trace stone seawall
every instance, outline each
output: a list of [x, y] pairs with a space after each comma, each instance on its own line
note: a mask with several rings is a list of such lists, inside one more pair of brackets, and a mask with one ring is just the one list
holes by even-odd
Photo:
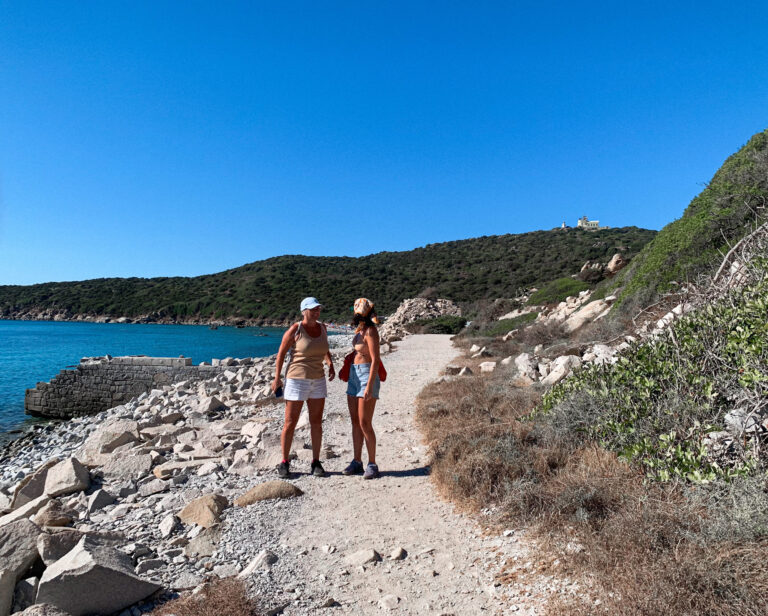
[[208, 379], [227, 369], [224, 365], [210, 366], [206, 365], [192, 366], [190, 358], [165, 358], [138, 356], [108, 357], [85, 358], [73, 369], [64, 369], [48, 383], [41, 382], [33, 389], [27, 389], [25, 396], [25, 410], [27, 414], [40, 417], [63, 419], [95, 414], [126, 402], [141, 394], [179, 381]]

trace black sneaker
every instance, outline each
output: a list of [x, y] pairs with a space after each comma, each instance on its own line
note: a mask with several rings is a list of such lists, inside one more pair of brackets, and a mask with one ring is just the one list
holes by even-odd
[[321, 461], [313, 461], [311, 465], [311, 474], [316, 477], [325, 477], [326, 474], [320, 462]]
[[352, 460], [349, 464], [343, 471], [343, 475], [351, 475], [362, 474], [364, 471], [363, 465], [361, 461]]
[[282, 462], [277, 465], [277, 471], [280, 478], [290, 478], [290, 462]]

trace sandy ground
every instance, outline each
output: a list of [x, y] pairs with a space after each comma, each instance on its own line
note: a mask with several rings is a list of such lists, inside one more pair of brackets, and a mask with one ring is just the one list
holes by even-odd
[[[383, 357], [390, 377], [383, 385], [373, 422], [378, 438], [378, 460], [382, 478], [366, 481], [359, 476], [346, 477], [340, 473], [351, 458], [351, 434], [344, 382], [330, 382], [324, 424], [324, 443], [340, 456], [323, 461], [330, 476], [320, 479], [308, 476], [308, 459], [295, 460], [291, 468], [299, 473], [293, 481], [306, 492], [292, 518], [281, 524], [281, 545], [296, 558], [290, 565], [295, 574], [301, 599], [286, 605], [284, 614], [316, 613], [325, 605], [336, 602], [321, 613], [346, 614], [372, 614], [384, 612], [419, 615], [534, 614], [538, 600], [531, 595], [532, 587], [499, 585], [495, 580], [504, 562], [530, 563], [530, 549], [522, 532], [510, 529], [501, 534], [485, 534], [474, 520], [455, 512], [453, 506], [439, 498], [429, 478], [427, 451], [413, 422], [416, 396], [458, 354], [447, 336], [425, 335], [411, 337], [397, 344], [396, 351]], [[365, 549], [377, 551], [383, 559], [379, 562], [360, 565], [352, 556]], [[393, 560], [389, 556], [401, 547], [407, 554], [403, 560]], [[295, 443], [296, 450], [306, 454], [301, 442]], [[307, 611], [307, 600], [316, 607]]]

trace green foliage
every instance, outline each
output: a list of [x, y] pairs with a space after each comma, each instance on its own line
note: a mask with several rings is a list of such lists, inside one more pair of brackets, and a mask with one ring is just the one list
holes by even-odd
[[410, 331], [428, 334], [458, 334], [466, 325], [467, 321], [464, 317], [446, 315], [431, 319], [421, 319], [409, 324], [408, 328]]
[[530, 312], [511, 319], [505, 319], [488, 324], [489, 325], [479, 331], [480, 335], [489, 336], [501, 336], [514, 329], [517, 329], [525, 325], [534, 321], [539, 314], [536, 312]]
[[589, 232], [578, 229], [530, 232], [525, 234], [492, 236], [429, 245], [406, 252], [383, 252], [359, 258], [333, 257], [280, 256], [219, 273], [191, 278], [104, 279], [23, 286], [0, 286], [0, 317], [9, 317], [29, 309], [58, 309], [81, 314], [178, 319], [187, 317], [212, 318], [225, 317], [283, 319], [295, 317], [301, 297], [312, 295], [318, 297], [325, 305], [324, 318], [346, 320], [351, 315], [349, 309], [355, 297], [365, 296], [375, 300], [379, 314], [392, 313], [403, 299], [416, 296], [428, 289], [431, 294], [465, 303], [516, 295], [518, 290], [572, 273], [587, 260], [608, 260], [616, 251], [631, 257], [654, 236], [656, 232], [629, 227]]
[[[632, 346], [614, 365], [590, 367], [555, 387], [545, 395], [540, 411], [552, 414], [553, 420], [567, 423], [586, 438], [594, 439], [627, 459], [641, 462], [652, 477], [663, 481], [678, 477], [698, 481], [751, 473], [762, 463], [746, 453], [738, 463], [722, 466], [708, 457], [701, 441], [707, 433], [725, 428], [723, 420], [726, 413], [745, 400], [761, 400], [768, 394], [768, 280], [764, 279], [734, 292], [727, 297], [679, 320], [654, 341]], [[765, 271], [768, 265], [759, 263]]]
[[613, 287], [624, 286], [616, 306], [628, 310], [650, 304], [658, 295], [670, 290], [672, 280], [681, 283], [694, 279], [709, 268], [714, 261], [749, 231], [755, 219], [758, 208], [764, 207], [768, 196], [768, 129], [753, 136], [747, 144], [727, 159], [708, 185], [690, 204], [681, 218], [665, 226], [657, 235], [614, 280]]
[[568, 277], [563, 277], [550, 282], [532, 294], [528, 301], [529, 305], [555, 304], [564, 300], [568, 297], [578, 295], [579, 292], [589, 289], [591, 285], [580, 280]]

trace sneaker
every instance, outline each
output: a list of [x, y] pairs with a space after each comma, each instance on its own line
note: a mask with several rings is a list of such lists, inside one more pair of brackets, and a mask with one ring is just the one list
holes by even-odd
[[316, 477], [325, 477], [326, 474], [320, 462], [321, 461], [313, 461], [311, 465], [311, 474]]
[[373, 463], [369, 463], [366, 468], [365, 472], [363, 476], [364, 479], [372, 479], [380, 477], [380, 473], [377, 465]]
[[290, 478], [290, 462], [282, 462], [277, 465], [277, 471], [280, 478]]
[[363, 474], [364, 470], [362, 462], [356, 460], [352, 460], [349, 464], [343, 471], [343, 475], [348, 475]]

